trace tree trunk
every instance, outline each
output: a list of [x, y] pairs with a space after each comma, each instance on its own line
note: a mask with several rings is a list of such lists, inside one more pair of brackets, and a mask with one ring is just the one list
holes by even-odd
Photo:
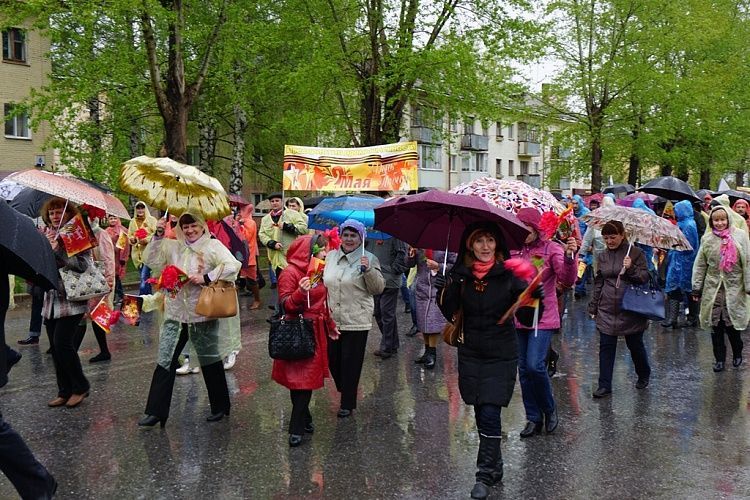
[[671, 163], [667, 162], [661, 165], [660, 170], [660, 175], [663, 176], [671, 176], [673, 171], [673, 167]]
[[699, 189], [710, 189], [711, 173], [710, 169], [705, 168], [700, 171]]
[[234, 115], [233, 134], [233, 139], [234, 143], [233, 148], [231, 174], [230, 172], [229, 193], [240, 195], [243, 186], [244, 160], [246, 147], [245, 142], [245, 135], [248, 125], [247, 114], [239, 105], [235, 104], [233, 111]]
[[201, 171], [213, 176], [214, 172], [215, 155], [217, 140], [217, 126], [215, 118], [205, 113], [199, 114], [199, 121], [198, 125], [199, 131], [199, 167]]
[[640, 163], [640, 158], [637, 153], [634, 152], [630, 154], [629, 162], [628, 183], [634, 186], [638, 186], [639, 184]]
[[189, 107], [186, 106], [181, 98], [178, 102], [173, 103], [172, 108], [172, 112], [165, 116], [163, 120], [165, 132], [165, 143], [167, 156], [176, 161], [182, 163], [186, 163], [187, 141], [187, 127], [189, 112]]
[[744, 178], [745, 180], [745, 171], [743, 170], [737, 170], [735, 173], [735, 182], [737, 187], [741, 187], [745, 185]]

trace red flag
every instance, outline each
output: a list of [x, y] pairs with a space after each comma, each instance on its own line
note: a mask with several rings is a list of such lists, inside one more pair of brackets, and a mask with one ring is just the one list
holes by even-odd
[[73, 256], [83, 251], [96, 247], [98, 242], [86, 220], [79, 214], [78, 214], [60, 228], [59, 235], [62, 240], [68, 256], [69, 257]]

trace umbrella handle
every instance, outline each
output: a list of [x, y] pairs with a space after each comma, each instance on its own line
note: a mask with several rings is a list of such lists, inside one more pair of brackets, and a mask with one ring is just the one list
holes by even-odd
[[62, 225], [62, 222], [65, 216], [65, 214], [67, 210], [68, 203], [68, 199], [65, 199], [65, 203], [63, 211], [63, 215], [60, 220], [55, 231], [56, 233], [56, 239], [59, 235], [59, 231]]
[[[365, 243], [363, 240], [362, 245], [362, 255], [364, 258], [365, 254]], [[360, 266], [360, 271], [361, 273], [365, 273], [367, 268], [363, 265]]]

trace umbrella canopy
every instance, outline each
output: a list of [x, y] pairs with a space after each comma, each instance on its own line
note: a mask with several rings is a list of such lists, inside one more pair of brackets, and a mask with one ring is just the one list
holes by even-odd
[[657, 195], [667, 199], [676, 201], [681, 200], [697, 201], [701, 199], [686, 182], [673, 176], [664, 176], [655, 178], [639, 188], [639, 191]]
[[35, 169], [30, 169], [11, 174], [6, 179], [11, 180], [29, 188], [54, 196], [66, 199], [80, 205], [86, 204], [96, 207], [119, 217], [129, 219], [130, 217], [126, 208], [117, 198], [104, 192], [89, 183], [72, 176]]
[[25, 187], [17, 182], [15, 182], [6, 178], [0, 181], [0, 196], [3, 200], [10, 201], [14, 199]]
[[654, 204], [666, 203], [666, 200], [656, 195], [640, 192], [635, 192], [637, 193], [632, 193], [624, 197], [625, 198], [618, 199], [616, 203], [621, 206], [632, 207], [633, 203], [638, 199], [642, 199], [648, 207], [653, 209]]
[[189, 211], [197, 212], [209, 220], [220, 220], [231, 213], [227, 194], [219, 181], [192, 166], [182, 164], [168, 158], [155, 158], [140, 156], [123, 163], [120, 175], [120, 184], [122, 189], [158, 209], [179, 215]]
[[496, 222], [505, 240], [508, 249], [521, 248], [530, 231], [512, 213], [492, 205], [480, 197], [436, 191], [436, 190], [394, 198], [375, 208], [375, 229], [388, 233], [417, 248], [459, 250], [460, 240], [464, 228], [472, 223], [485, 221]]
[[636, 191], [635, 187], [629, 184], [625, 183], [623, 184], [615, 184], [605, 187], [602, 192], [605, 194], [610, 193], [614, 194], [619, 197], [618, 194], [623, 196], [632, 193]]
[[242, 206], [246, 206], [252, 204], [240, 195], [236, 194], [229, 194], [228, 197], [231, 204]]
[[312, 197], [303, 198], [302, 201], [306, 209], [312, 209], [316, 207], [320, 202], [326, 199], [330, 198], [330, 196], [316, 196]]
[[717, 195], [725, 194], [729, 197], [731, 204], [734, 204], [738, 199], [742, 199], [746, 201], [750, 202], [750, 193], [745, 192], [737, 190], [727, 189], [729, 190], [722, 191], [714, 194], [714, 196], [719, 196]]
[[[10, 206], [23, 214], [33, 218], [40, 216], [40, 211], [45, 202], [54, 195], [31, 188], [25, 188], [10, 202]], [[102, 193], [107, 207], [105, 210], [108, 214], [112, 214], [127, 220], [131, 218], [127, 210], [119, 199], [107, 193]]]
[[58, 284], [58, 272], [55, 257], [48, 241], [37, 229], [31, 219], [9, 207], [7, 203], [0, 201], [0, 232], [3, 236], [0, 240], [0, 257], [6, 270], [12, 274], [33, 282], [44, 289], [56, 288]]
[[374, 228], [375, 218], [374, 209], [385, 202], [381, 197], [361, 194], [360, 195], [342, 196], [324, 199], [308, 215], [308, 228], [323, 230], [335, 227], [348, 219], [356, 219], [365, 225], [368, 238], [379, 239], [387, 239], [392, 236]]
[[693, 248], [678, 227], [665, 219], [647, 212], [630, 207], [618, 206], [611, 206], [597, 209], [581, 217], [590, 227], [600, 228], [610, 221], [621, 221], [631, 242], [637, 242], [648, 246], [665, 249], [689, 250]]
[[450, 191], [459, 194], [478, 196], [493, 205], [516, 214], [522, 208], [534, 208], [542, 212], [553, 211], [559, 215], [566, 209], [551, 193], [533, 187], [521, 181], [505, 179], [496, 179], [488, 177], [483, 177], [460, 185]]

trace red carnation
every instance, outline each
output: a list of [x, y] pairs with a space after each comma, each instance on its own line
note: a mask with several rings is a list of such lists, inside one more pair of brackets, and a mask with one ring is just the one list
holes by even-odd
[[171, 297], [175, 297], [184, 284], [188, 281], [188, 275], [174, 265], [168, 265], [163, 270], [158, 280], [157, 285], [160, 290], [163, 290], [169, 293]]
[[148, 233], [146, 229], [145, 228], [141, 228], [137, 230], [136, 230], [134, 234], [135, 237], [140, 240], [148, 237]]

